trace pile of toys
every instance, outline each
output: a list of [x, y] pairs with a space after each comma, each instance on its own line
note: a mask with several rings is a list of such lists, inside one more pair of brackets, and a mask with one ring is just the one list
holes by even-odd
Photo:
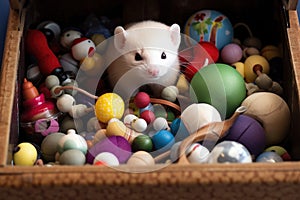
[[[289, 108], [283, 97], [284, 93], [282, 86], [282, 61], [280, 48], [274, 45], [264, 46], [258, 38], [253, 36], [248, 26], [240, 23], [233, 26], [225, 15], [215, 10], [200, 10], [188, 19], [184, 28], [184, 44], [190, 48], [180, 50], [181, 72], [176, 85], [163, 88], [160, 98], [154, 97], [144, 91], [137, 92], [129, 100], [112, 91], [107, 84], [103, 67], [106, 41], [113, 34], [108, 19], [89, 16], [82, 29], [71, 27], [61, 31], [61, 27], [53, 21], [43, 22], [33, 29], [27, 30], [25, 34], [25, 47], [29, 63], [22, 87], [22, 108], [20, 116], [22, 141], [14, 148], [13, 165], [95, 165], [118, 166], [124, 164], [131, 166], [148, 166], [164, 163], [231, 163], [276, 162], [292, 160], [283, 144], [289, 133], [291, 117]], [[234, 30], [243, 27], [249, 30], [249, 36], [242, 41], [234, 37]], [[85, 76], [77, 76], [81, 72]]]

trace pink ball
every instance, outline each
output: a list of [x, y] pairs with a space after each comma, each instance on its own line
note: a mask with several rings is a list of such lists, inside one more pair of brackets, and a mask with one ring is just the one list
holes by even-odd
[[155, 114], [150, 110], [147, 110], [143, 111], [140, 115], [140, 117], [144, 119], [147, 123], [148, 124], [149, 124], [154, 121], [156, 117], [155, 118]]
[[221, 54], [222, 61], [227, 64], [232, 64], [241, 60], [243, 54], [242, 50], [240, 46], [234, 43], [231, 43], [227, 45], [222, 49]]
[[149, 105], [150, 101], [150, 97], [147, 93], [143, 92], [138, 92], [134, 99], [134, 101], [135, 105], [139, 108], [144, 108]]

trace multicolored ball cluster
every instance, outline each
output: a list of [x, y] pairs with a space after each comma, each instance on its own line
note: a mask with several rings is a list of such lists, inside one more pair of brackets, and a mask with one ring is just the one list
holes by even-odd
[[[176, 85], [165, 87], [162, 91], [160, 99], [153, 98], [146, 91], [139, 91], [130, 100], [124, 99], [117, 93], [105, 88], [105, 83], [96, 76], [101, 72], [104, 59], [101, 54], [105, 49], [96, 50], [96, 45], [109, 36], [105, 27], [88, 29], [83, 32], [71, 29], [57, 33], [59, 29], [51, 30], [61, 37], [50, 41], [42, 30], [29, 30], [25, 41], [27, 52], [37, 59], [39, 78], [29, 75], [23, 81], [23, 103], [24, 111], [21, 115], [21, 126], [27, 138], [14, 148], [13, 164], [30, 166], [43, 163], [51, 165], [89, 165], [114, 167], [122, 165], [145, 167], [159, 163], [176, 163], [183, 154], [189, 163], [240, 163], [261, 162], [280, 162], [292, 159], [282, 145], [289, 132], [291, 117], [289, 106], [284, 100], [281, 82], [282, 59], [279, 48], [273, 45], [262, 47], [262, 42], [251, 34], [242, 41], [235, 37], [233, 27], [227, 17], [218, 11], [210, 10], [201, 10], [193, 15], [187, 21], [184, 31], [188, 37], [183, 43], [189, 48], [179, 53], [182, 72]], [[216, 124], [224, 122], [234, 115], [240, 106], [246, 107], [246, 111], [239, 115], [222, 138], [210, 139], [209, 134], [218, 135], [213, 128]], [[193, 137], [199, 131], [211, 126], [205, 139], [190, 143], [180, 156], [180, 148], [188, 138]], [[77, 73], [84, 73], [86, 78], [78, 83], [75, 79]], [[55, 42], [59, 42], [60, 49], [58, 50]], [[99, 38], [99, 31], [104, 34]], [[89, 94], [96, 92], [98, 96]]]

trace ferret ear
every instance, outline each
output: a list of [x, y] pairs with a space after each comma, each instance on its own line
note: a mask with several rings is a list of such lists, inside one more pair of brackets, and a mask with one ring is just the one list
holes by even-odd
[[178, 24], [174, 24], [170, 27], [171, 39], [171, 40], [176, 47], [178, 48], [180, 44], [181, 40], [180, 30], [180, 26]]
[[125, 45], [126, 40], [127, 36], [127, 32], [125, 30], [122, 26], [119, 26], [115, 28], [114, 33], [114, 44], [117, 49], [122, 49]]

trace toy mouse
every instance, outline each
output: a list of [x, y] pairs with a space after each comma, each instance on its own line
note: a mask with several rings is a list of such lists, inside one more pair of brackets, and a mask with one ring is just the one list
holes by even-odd
[[148, 84], [154, 96], [160, 96], [162, 88], [175, 84], [179, 74], [179, 70], [178, 49], [181, 41], [179, 25], [175, 24], [168, 26], [159, 22], [151, 21], [143, 21], [131, 25], [126, 29], [120, 26], [116, 27], [114, 33], [114, 40], [110, 45], [106, 55], [108, 67], [108, 78], [112, 87], [121, 90], [118, 92], [121, 96], [128, 95], [124, 92], [132, 92], [130, 95], [141, 86]]

